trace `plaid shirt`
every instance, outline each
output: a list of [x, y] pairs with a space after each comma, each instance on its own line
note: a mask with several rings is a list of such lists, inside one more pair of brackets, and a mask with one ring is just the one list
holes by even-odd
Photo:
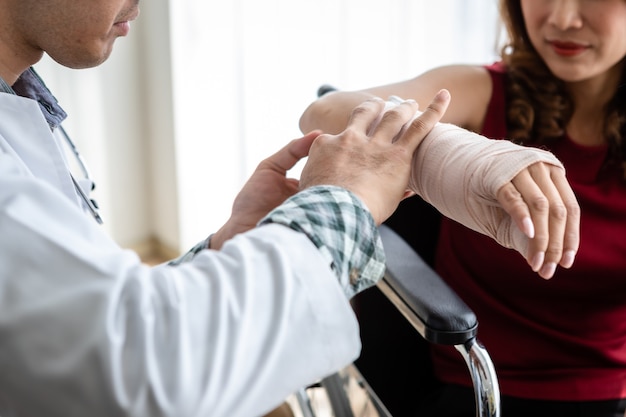
[[307, 189], [293, 196], [266, 216], [259, 224], [279, 223], [306, 234], [327, 259], [338, 278], [346, 296], [350, 298], [358, 292], [373, 285], [383, 276], [385, 268], [385, 257], [378, 230], [370, 214], [360, 199], [350, 192], [342, 188], [330, 186], [320, 186]]
[[[350, 298], [360, 291], [373, 285], [383, 276], [385, 268], [385, 256], [378, 230], [369, 212], [355, 195], [342, 188], [330, 186], [320, 186], [307, 189], [293, 196], [271, 212], [259, 222], [260, 226], [272, 223], [282, 224], [306, 235], [322, 253], [337, 276], [346, 296]], [[170, 264], [174, 265], [190, 260], [195, 254], [208, 247], [210, 237]]]

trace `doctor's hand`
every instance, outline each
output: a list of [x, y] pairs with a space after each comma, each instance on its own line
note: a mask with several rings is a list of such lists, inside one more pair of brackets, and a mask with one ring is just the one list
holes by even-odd
[[407, 190], [414, 152], [425, 137], [445, 113], [450, 100], [450, 94], [445, 90], [441, 90], [421, 115], [414, 119], [419, 106], [413, 100], [406, 101], [383, 113], [385, 104], [381, 99], [372, 99], [364, 102], [353, 110], [347, 127], [343, 132], [337, 135], [324, 134], [317, 137], [310, 150], [308, 159], [303, 169], [300, 179], [301, 189], [318, 185], [333, 185], [348, 189], [361, 199], [369, 209], [376, 224], [381, 224], [395, 211], [400, 201], [412, 193]]
[[498, 190], [497, 199], [503, 208], [513, 219], [522, 232], [530, 238], [526, 255], [526, 259], [531, 268], [543, 278], [548, 279], [553, 276], [558, 265], [567, 268], [571, 267], [579, 246], [580, 209], [575, 196], [565, 176], [564, 170], [550, 164], [538, 162], [531, 165]]
[[299, 180], [286, 177], [287, 171], [295, 166], [298, 161], [307, 156], [312, 143], [321, 132], [313, 131], [298, 139], [293, 140], [273, 155], [261, 162], [236, 197], [233, 204], [230, 219], [211, 237], [211, 249], [220, 249], [225, 241], [238, 234], [254, 228], [261, 219], [272, 210], [294, 194], [299, 190]]

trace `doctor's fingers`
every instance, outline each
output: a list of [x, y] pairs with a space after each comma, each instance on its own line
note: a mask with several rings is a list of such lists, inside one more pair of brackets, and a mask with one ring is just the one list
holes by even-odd
[[258, 165], [257, 170], [266, 169], [272, 169], [275, 171], [285, 174], [288, 170], [292, 168], [303, 158], [307, 156], [314, 140], [323, 132], [315, 130], [306, 134], [300, 138], [291, 140], [288, 144], [272, 155], [264, 160]]
[[375, 123], [380, 117], [384, 109], [385, 104], [383, 100], [377, 97], [372, 98], [367, 100], [360, 104], [352, 110], [347, 126], [343, 133], [351, 131], [359, 133], [367, 133], [371, 125]]
[[380, 141], [383, 143], [391, 143], [401, 135], [415, 116], [418, 110], [418, 104], [413, 100], [406, 100], [393, 105], [390, 109], [382, 110], [385, 112], [375, 120], [370, 127], [368, 132], [373, 141]]
[[438, 123], [445, 113], [451, 100], [450, 93], [444, 89], [438, 92], [425, 110], [411, 121], [405, 128], [396, 143], [400, 145], [405, 146], [413, 153], [422, 141], [433, 128]]

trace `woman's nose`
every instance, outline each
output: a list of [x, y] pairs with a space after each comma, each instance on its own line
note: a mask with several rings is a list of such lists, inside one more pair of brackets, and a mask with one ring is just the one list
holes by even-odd
[[580, 0], [553, 0], [553, 7], [549, 17], [549, 23], [558, 29], [564, 31], [570, 29], [577, 29], [582, 27], [583, 21], [580, 10]]

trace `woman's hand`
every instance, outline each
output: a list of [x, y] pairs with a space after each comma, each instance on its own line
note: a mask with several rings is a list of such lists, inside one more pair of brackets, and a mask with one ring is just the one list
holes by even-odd
[[498, 190], [497, 199], [504, 209], [513, 219], [516, 224], [529, 238], [526, 260], [533, 270], [546, 279], [552, 277], [558, 265], [567, 268], [571, 267], [579, 246], [580, 209], [574, 194], [567, 181], [563, 170], [553, 165], [537, 162], [519, 173], [511, 182], [506, 184]]

